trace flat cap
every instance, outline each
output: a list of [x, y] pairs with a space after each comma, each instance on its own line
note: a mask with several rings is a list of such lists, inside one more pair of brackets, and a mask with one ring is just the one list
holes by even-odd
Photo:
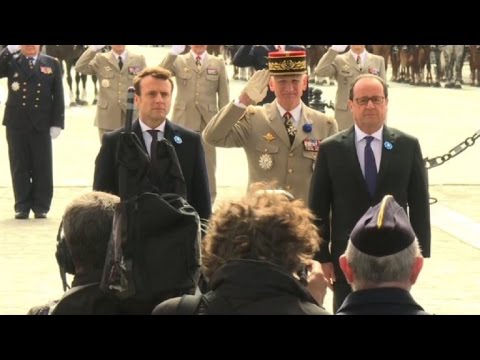
[[380, 203], [373, 207], [370, 207], [357, 223], [351, 233], [350, 240], [357, 249], [365, 254], [377, 257], [381, 257], [391, 255], [400, 252], [409, 246], [415, 240], [416, 236], [405, 211], [395, 200], [392, 195], [386, 195]]

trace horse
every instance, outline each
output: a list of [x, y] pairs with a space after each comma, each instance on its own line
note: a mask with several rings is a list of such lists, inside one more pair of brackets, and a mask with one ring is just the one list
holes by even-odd
[[[66, 72], [63, 64], [64, 61], [66, 65], [67, 81], [69, 88], [70, 106], [82, 105], [88, 105], [87, 101], [85, 101], [86, 95], [86, 85], [87, 75], [76, 72], [75, 76], [76, 88], [76, 95], [74, 98], [73, 89], [73, 79], [71, 73], [72, 68], [74, 68], [76, 62], [86, 49], [86, 46], [82, 45], [46, 45], [46, 54], [58, 59], [61, 65], [63, 75]], [[96, 76], [92, 76], [93, 84], [94, 82], [95, 99], [93, 103], [95, 105], [97, 101], [97, 96], [98, 90], [96, 85], [97, 81]], [[82, 82], [82, 96], [80, 99], [80, 79]]]

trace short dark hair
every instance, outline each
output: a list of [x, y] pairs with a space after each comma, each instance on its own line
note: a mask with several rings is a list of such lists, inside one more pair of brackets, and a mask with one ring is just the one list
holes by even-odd
[[388, 99], [388, 89], [387, 85], [384, 80], [380, 77], [372, 74], [362, 74], [355, 78], [355, 79], [350, 87], [349, 98], [352, 102], [354, 98], [354, 87], [359, 80], [367, 78], [374, 79], [378, 80], [382, 85], [385, 99]]
[[112, 228], [115, 206], [120, 200], [118, 196], [102, 192], [94, 191], [83, 195], [73, 200], [66, 208], [63, 217], [63, 226], [66, 242], [71, 254], [76, 268], [80, 267], [90, 271], [95, 269], [102, 270], [104, 266], [107, 248]]
[[133, 82], [135, 90], [136, 95], [141, 96], [141, 83], [142, 79], [146, 77], [151, 76], [157, 79], [163, 80], [167, 80], [171, 83], [172, 94], [174, 89], [174, 84], [171, 78], [171, 72], [165, 68], [159, 67], [148, 67], [143, 69], [140, 73], [136, 75]]

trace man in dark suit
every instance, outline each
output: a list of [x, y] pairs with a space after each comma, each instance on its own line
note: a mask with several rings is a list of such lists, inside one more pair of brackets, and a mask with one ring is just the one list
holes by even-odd
[[[173, 85], [170, 72], [160, 67], [146, 68], [134, 78], [135, 96], [135, 104], [139, 111], [139, 119], [132, 124], [132, 130], [138, 137], [145, 151], [150, 155], [152, 141], [159, 141], [165, 138], [174, 146], [185, 181], [187, 192], [187, 201], [196, 209], [201, 219], [208, 219], [211, 214], [211, 206], [205, 160], [200, 135], [170, 122], [166, 117], [170, 109], [172, 99]], [[115, 158], [117, 145], [124, 128], [107, 133], [103, 136], [102, 145], [96, 160], [93, 190], [108, 192], [119, 195], [119, 169]]]
[[345, 250], [351, 231], [356, 223], [369, 207], [379, 203], [385, 194], [391, 194], [409, 215], [410, 222], [418, 238], [423, 257], [430, 257], [430, 221], [428, 179], [419, 142], [414, 137], [385, 125], [388, 102], [388, 92], [385, 82], [380, 78], [371, 74], [362, 74], [354, 81], [350, 93], [349, 105], [354, 116], [355, 125], [335, 135], [321, 143], [310, 188], [309, 206], [317, 216], [317, 223], [324, 241], [318, 257], [328, 281], [333, 285], [334, 297], [334, 313], [351, 290], [340, 269], [338, 260]]
[[[268, 54], [271, 52], [282, 51], [306, 51], [305, 47], [301, 45], [241, 45], [232, 60], [233, 65], [240, 67], [252, 67], [256, 70], [268, 69]], [[257, 105], [262, 105], [267, 103], [271, 103], [275, 100], [275, 96], [274, 92], [268, 89], [266, 97]], [[308, 107], [308, 84], [306, 89], [302, 95], [302, 100]]]
[[64, 97], [61, 68], [60, 63], [52, 57], [39, 53], [40, 45], [9, 45], [0, 52], [0, 77], [8, 77], [8, 98], [6, 104], [3, 123], [6, 128], [6, 136], [8, 144], [10, 167], [15, 200], [15, 219], [28, 219], [31, 209], [34, 213], [36, 218], [45, 219], [50, 208], [53, 192], [52, 145], [51, 139], [57, 138], [64, 127]]

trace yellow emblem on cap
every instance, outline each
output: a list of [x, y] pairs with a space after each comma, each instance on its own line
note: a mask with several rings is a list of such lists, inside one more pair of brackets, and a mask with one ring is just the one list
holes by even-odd
[[268, 142], [270, 142], [274, 140], [275, 139], [277, 138], [270, 133], [268, 133], [262, 137]]
[[384, 214], [387, 203], [389, 199], [393, 199], [393, 196], [391, 195], [386, 195], [383, 199], [381, 203], [381, 204], [378, 217], [377, 220], [377, 228], [380, 229], [383, 225]]

